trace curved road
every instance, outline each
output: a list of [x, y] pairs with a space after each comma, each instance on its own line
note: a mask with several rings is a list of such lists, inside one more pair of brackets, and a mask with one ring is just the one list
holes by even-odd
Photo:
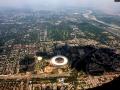
[[[83, 17], [90, 21], [96, 21], [94, 22], [101, 24], [99, 25], [104, 25], [102, 28], [106, 30], [116, 36], [120, 38], [120, 27], [118, 26], [113, 25], [102, 21], [97, 19], [93, 14], [94, 13], [90, 10], [87, 11], [87, 12], [83, 14]], [[101, 27], [96, 24], [92, 22], [92, 24], [98, 27]]]

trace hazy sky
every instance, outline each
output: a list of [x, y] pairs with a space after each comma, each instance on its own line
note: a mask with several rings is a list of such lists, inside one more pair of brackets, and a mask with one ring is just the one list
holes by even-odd
[[35, 8], [44, 8], [46, 9], [49, 8], [47, 9], [60, 7], [75, 6], [83, 6], [90, 7], [94, 7], [105, 10], [109, 9], [107, 10], [112, 10], [118, 8], [120, 8], [120, 3], [115, 3], [114, 0], [0, 0], [0, 6], [3, 7], [11, 7], [24, 8], [22, 7], [26, 8], [24, 7]]

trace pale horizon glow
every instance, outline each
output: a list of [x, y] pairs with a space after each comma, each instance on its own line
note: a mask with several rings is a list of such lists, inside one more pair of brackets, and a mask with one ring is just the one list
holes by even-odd
[[108, 11], [118, 9], [118, 11], [120, 7], [120, 3], [113, 2], [115, 1], [113, 0], [0, 0], [0, 7], [5, 7], [20, 8], [30, 8], [37, 9], [35, 8], [40, 9], [44, 9], [57, 8], [72, 7], [90, 7], [97, 8], [103, 10], [110, 10]]

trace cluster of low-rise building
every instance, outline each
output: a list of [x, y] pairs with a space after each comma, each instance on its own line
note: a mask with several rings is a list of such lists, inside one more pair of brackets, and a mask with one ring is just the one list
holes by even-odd
[[[91, 53], [91, 49], [93, 53], [93, 51], [101, 47], [105, 48], [109, 48], [108, 46], [104, 45], [101, 44], [96, 41], [88, 39], [79, 39], [75, 38], [75, 39], [62, 42], [63, 41], [46, 42], [42, 42], [39, 44], [34, 44], [24, 45], [20, 44], [14, 45], [9, 45], [8, 48], [12, 48], [9, 53], [8, 55], [4, 54], [2, 55], [1, 53], [0, 58], [1, 65], [0, 70], [1, 74], [0, 77], [5, 77], [2, 79], [0, 78], [2, 80], [4, 80], [1, 82], [0, 83], [0, 87], [3, 87], [7, 89], [11, 90], [14, 88], [19, 90], [21, 88], [20, 83], [23, 81], [24, 81], [25, 86], [27, 83], [28, 82], [23, 80], [26, 80], [27, 80], [26, 76], [23, 78], [22, 79], [21, 75], [29, 75], [36, 78], [34, 78], [37, 82], [38, 78], [42, 79], [40, 80], [42, 81], [38, 81], [40, 83], [35, 82], [32, 84], [30, 84], [31, 80], [29, 78], [29, 82], [28, 87], [35, 88], [33, 89], [38, 88], [41, 90], [41, 88], [52, 88], [52, 90], [56, 90], [58, 89], [53, 89], [53, 84], [56, 82], [56, 88], [60, 86], [62, 88], [66, 88], [68, 89], [61, 89], [64, 90], [69, 90], [68, 88], [73, 88], [73, 90], [87, 89], [102, 85], [103, 84], [109, 82], [115, 78], [119, 76], [119, 72], [118, 74], [109, 73], [97, 76], [88, 75], [88, 73], [84, 73], [84, 75], [80, 75], [76, 77], [76, 75], [74, 72], [75, 66], [74, 68], [75, 62], [72, 68], [72, 66], [71, 66], [73, 62], [79, 61], [78, 58], [78, 56], [80, 60], [89, 53]], [[30, 56], [34, 58], [35, 58], [35, 65], [36, 65], [33, 71], [25, 71], [24, 73], [19, 71], [20, 69], [20, 61], [23, 60], [26, 55]], [[68, 62], [67, 66], [57, 67], [57, 66], [53, 64], [52, 65], [50, 60], [56, 55], [62, 55], [68, 58]], [[62, 81], [59, 83], [57, 80], [58, 78], [61, 79], [61, 77], [67, 80], [67, 82], [64, 82], [63, 86], [61, 85]], [[78, 78], [76, 79], [77, 81], [72, 80], [72, 83], [74, 83], [74, 84], [70, 84], [69, 78], [74, 78], [74, 77]], [[91, 62], [93, 68], [89, 68], [92, 73], [91, 69], [92, 70], [96, 70], [99, 71], [96, 66], [95, 64], [95, 68]], [[118, 60], [116, 62], [112, 62], [115, 67], [117, 63], [117, 66], [119, 66]], [[102, 63], [98, 61], [98, 63], [105, 64], [110, 64], [106, 61], [102, 62]], [[51, 77], [55, 81], [50, 83], [50, 86], [49, 83], [50, 79], [51, 81]], [[12, 79], [6, 77], [11, 77], [10, 75], [14, 75], [15, 79], [12, 77]], [[19, 85], [17, 84], [17, 80], [18, 80], [20, 79]], [[77, 89], [75, 89], [74, 85], [77, 85]], [[36, 52], [40, 52], [37, 56]], [[6, 82], [5, 78], [7, 78], [8, 82]], [[63, 60], [59, 62], [59, 63], [63, 62]], [[114, 67], [114, 68], [118, 70], [118, 68]], [[16, 81], [12, 82], [10, 81], [14, 80]], [[14, 86], [13, 82], [14, 83], [16, 84]], [[4, 81], [5, 83], [1, 83]], [[39, 58], [39, 59], [37, 58], [38, 56]], [[41, 77], [39, 76], [40, 74], [41, 76]], [[32, 65], [34, 64], [29, 64]], [[64, 84], [67, 83], [66, 85]]]

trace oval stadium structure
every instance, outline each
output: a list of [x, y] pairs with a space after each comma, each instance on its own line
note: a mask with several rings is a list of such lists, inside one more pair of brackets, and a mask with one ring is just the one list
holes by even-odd
[[68, 63], [68, 59], [64, 56], [59, 56], [61, 55], [57, 56], [54, 56], [51, 60], [51, 64], [55, 65], [56, 66], [62, 66], [67, 64]]

